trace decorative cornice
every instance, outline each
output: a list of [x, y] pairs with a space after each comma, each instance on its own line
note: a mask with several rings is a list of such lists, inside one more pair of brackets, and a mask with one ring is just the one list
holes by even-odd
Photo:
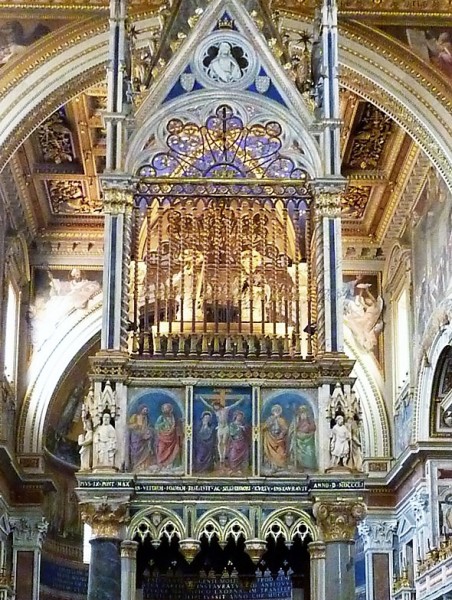
[[325, 500], [316, 501], [313, 507], [313, 512], [322, 536], [325, 542], [346, 541], [354, 541], [358, 523], [365, 518], [367, 510], [366, 506], [362, 501], [356, 500], [342, 500], [338, 499], [329, 501]]
[[301, 381], [310, 387], [316, 387], [324, 382], [335, 383], [339, 380], [343, 381], [349, 378], [354, 362], [345, 357], [335, 360], [320, 360], [315, 362], [299, 360], [275, 361], [221, 361], [197, 360], [177, 361], [153, 359], [147, 360], [127, 360], [114, 355], [110, 357], [98, 356], [90, 358], [91, 372], [93, 379], [102, 381], [106, 379], [113, 381], [152, 379], [167, 379], [220, 380], [262, 380], [277, 381], [281, 383], [293, 381]]

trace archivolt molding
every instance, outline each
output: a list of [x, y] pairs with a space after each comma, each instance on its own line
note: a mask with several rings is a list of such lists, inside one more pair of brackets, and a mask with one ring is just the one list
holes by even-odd
[[[444, 349], [452, 344], [452, 300], [449, 299], [442, 303], [435, 313], [440, 309], [445, 321], [443, 325], [437, 322], [430, 324], [430, 329], [424, 338], [424, 344], [426, 339], [431, 340], [431, 343], [424, 347], [416, 392], [413, 429], [416, 433], [416, 441], [424, 441], [429, 439], [430, 410], [432, 398], [434, 375], [436, 370], [439, 357]], [[437, 332], [435, 336], [433, 332]]]
[[345, 349], [348, 356], [354, 360], [355, 364], [352, 373], [357, 379], [354, 387], [360, 399], [363, 412], [364, 438], [364, 452], [367, 457], [391, 457], [391, 441], [389, 420], [383, 394], [383, 383], [382, 376], [374, 358], [369, 354], [358, 349], [349, 330], [345, 326], [344, 330], [345, 338]]
[[84, 313], [82, 317], [75, 312], [65, 320], [65, 327], [61, 327], [57, 339], [48, 341], [53, 344], [50, 348], [45, 344], [31, 365], [29, 376], [30, 383], [20, 411], [17, 440], [17, 448], [18, 454], [38, 454], [42, 453], [45, 420], [52, 396], [61, 376], [67, 369], [74, 358], [89, 341], [100, 332], [102, 315], [101, 304], [97, 304], [88, 314]]

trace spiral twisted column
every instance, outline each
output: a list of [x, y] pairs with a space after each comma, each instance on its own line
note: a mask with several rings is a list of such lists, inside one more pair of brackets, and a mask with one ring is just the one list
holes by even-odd
[[341, 224], [340, 212], [341, 208], [341, 187], [317, 186], [314, 188], [315, 200], [314, 204], [313, 259], [314, 266], [317, 306], [317, 347], [319, 355], [335, 353], [343, 353], [343, 311], [342, 288], [342, 257]]
[[103, 285], [103, 315], [101, 345], [101, 350], [127, 351], [127, 334], [130, 260], [131, 254], [133, 192], [128, 179], [111, 178], [103, 181], [104, 199], [105, 229], [104, 276]]

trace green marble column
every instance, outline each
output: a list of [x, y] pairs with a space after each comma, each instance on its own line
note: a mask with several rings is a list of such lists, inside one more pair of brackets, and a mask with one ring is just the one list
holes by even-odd
[[[358, 523], [366, 516], [366, 505], [359, 499], [349, 499], [337, 498], [335, 499], [319, 499], [315, 502], [313, 510], [321, 536], [325, 544], [325, 581], [324, 600], [355, 600], [355, 539]], [[312, 600], [321, 600], [316, 598]]]

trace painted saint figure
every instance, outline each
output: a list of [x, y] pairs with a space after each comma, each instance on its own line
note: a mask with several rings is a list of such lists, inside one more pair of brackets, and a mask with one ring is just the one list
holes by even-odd
[[102, 416], [102, 422], [97, 428], [94, 435], [95, 462], [94, 467], [105, 467], [114, 468], [114, 461], [117, 448], [117, 440], [116, 431], [111, 422], [110, 415], [108, 412], [104, 412]]
[[195, 455], [194, 460], [194, 469], [197, 473], [213, 471], [215, 458], [216, 444], [216, 430], [212, 420], [212, 413], [209, 411], [204, 411], [201, 416], [201, 423], [195, 434], [195, 442], [194, 451]]
[[161, 414], [157, 419], [155, 425], [156, 440], [155, 444], [156, 448], [156, 461], [159, 468], [180, 466], [182, 455], [182, 433], [180, 425], [174, 414], [174, 410], [172, 404], [168, 403], [164, 403], [161, 407]]
[[249, 464], [250, 451], [249, 450], [249, 428], [246, 422], [244, 411], [238, 410], [234, 412], [232, 420], [229, 426], [229, 436], [230, 434], [228, 453], [228, 465], [231, 473], [236, 475], [241, 474], [248, 468]]
[[315, 423], [310, 417], [306, 406], [300, 404], [297, 408], [294, 416], [289, 428], [290, 457], [292, 464], [295, 469], [316, 469], [317, 465], [315, 443], [315, 435], [316, 427]]
[[146, 469], [151, 465], [154, 452], [153, 446], [154, 438], [154, 431], [150, 422], [148, 408], [145, 404], [139, 407], [138, 413], [131, 415], [129, 421], [128, 425], [130, 437], [130, 459], [132, 469], [136, 471], [142, 471]]
[[244, 400], [241, 398], [229, 406], [225, 406], [218, 400], [214, 400], [211, 405], [203, 398], [199, 396], [200, 400], [208, 409], [212, 408], [215, 414], [217, 421], [217, 447], [220, 464], [220, 468], [224, 467], [230, 434], [229, 427], [229, 412], [240, 404]]
[[271, 409], [271, 413], [263, 425], [263, 448], [264, 456], [271, 468], [275, 470], [287, 467], [287, 435], [289, 427], [287, 421], [282, 415], [282, 406], [276, 403]]

